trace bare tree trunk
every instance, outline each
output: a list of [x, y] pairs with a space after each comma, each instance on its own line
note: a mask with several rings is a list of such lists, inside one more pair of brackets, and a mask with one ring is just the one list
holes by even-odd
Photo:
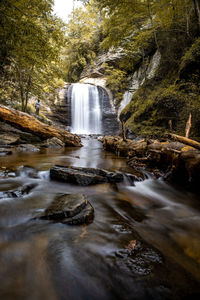
[[172, 124], [172, 120], [169, 120], [168, 125], [169, 123], [169, 132], [172, 132], [173, 130]]
[[72, 13], [74, 16], [75, 4], [75, 0], [73, 0], [73, 4]]
[[174, 134], [170, 134], [170, 137], [177, 141], [181, 142], [182, 143], [190, 146], [200, 150], [200, 143], [198, 143], [198, 142], [188, 138]]
[[122, 133], [123, 141], [126, 141], [126, 134], [125, 125], [124, 121], [121, 121], [122, 127]]
[[25, 104], [24, 89], [23, 82], [22, 78], [21, 69], [16, 70], [18, 71], [19, 83], [20, 90], [21, 102], [21, 108], [23, 112], [25, 108]]
[[190, 22], [189, 8], [187, 6], [187, 2], [188, 1], [184, 0], [185, 6], [185, 12], [186, 26], [186, 32], [188, 37], [190, 37], [190, 31], [189, 20]]
[[21, 108], [24, 113], [25, 110], [25, 105], [24, 94], [23, 87], [24, 86], [20, 85], [20, 89], [21, 103]]
[[192, 123], [191, 125], [191, 118], [192, 116], [190, 112], [187, 123], [186, 124], [185, 133], [185, 137], [188, 138], [189, 138], [190, 131]]
[[200, 34], [200, 0], [193, 0], [195, 13], [197, 19], [199, 32]]
[[157, 39], [157, 35], [155, 29], [153, 27], [154, 26], [153, 23], [153, 18], [152, 13], [150, 0], [147, 0], [147, 4], [149, 15], [149, 16], [151, 23], [151, 27], [152, 25], [153, 30], [154, 38], [157, 49], [159, 50], [158, 40]]
[[30, 74], [29, 74], [26, 88], [25, 103], [24, 107], [24, 111], [28, 110], [27, 109], [27, 106], [29, 98], [29, 94], [31, 85], [32, 73], [32, 72], [34, 68], [34, 66], [32, 66]]

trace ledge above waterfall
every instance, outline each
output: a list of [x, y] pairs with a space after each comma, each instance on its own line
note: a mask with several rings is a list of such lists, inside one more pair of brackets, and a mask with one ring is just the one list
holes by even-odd
[[103, 87], [104, 88], [105, 88], [106, 82], [106, 77], [103, 77], [93, 78], [86, 77], [82, 79], [81, 78], [80, 83], [85, 83], [94, 85]]

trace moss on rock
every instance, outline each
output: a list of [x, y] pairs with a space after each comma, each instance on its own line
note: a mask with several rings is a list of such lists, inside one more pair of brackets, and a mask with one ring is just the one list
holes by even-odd
[[179, 62], [179, 68], [168, 70], [168, 73], [160, 75], [163, 63], [162, 61], [158, 70], [159, 77], [148, 80], [143, 84], [133, 96], [132, 100], [121, 113], [120, 118], [121, 120], [125, 121], [125, 125], [137, 135], [160, 137], [166, 134], [169, 130], [169, 120], [173, 121], [172, 122], [173, 131], [180, 135], [184, 135], [187, 120], [190, 112], [192, 115], [192, 121], [191, 136], [200, 139], [200, 95], [199, 81], [200, 79], [200, 38], [198, 38], [185, 53]]

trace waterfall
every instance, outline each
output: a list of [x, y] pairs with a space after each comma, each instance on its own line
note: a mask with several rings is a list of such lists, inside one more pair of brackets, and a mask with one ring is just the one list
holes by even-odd
[[81, 134], [101, 134], [102, 130], [102, 115], [98, 90], [96, 86], [88, 84], [83, 84], [77, 83], [72, 85], [71, 94], [71, 117], [72, 119], [71, 128], [72, 133]]

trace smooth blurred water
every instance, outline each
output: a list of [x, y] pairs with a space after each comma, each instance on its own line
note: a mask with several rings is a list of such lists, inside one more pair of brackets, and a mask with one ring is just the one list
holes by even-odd
[[71, 97], [71, 107], [72, 125], [71, 123], [72, 132], [78, 134], [101, 134], [102, 130], [102, 112], [98, 90], [98, 88], [94, 85], [77, 83], [72, 85], [72, 88], [70, 89]]
[[[114, 154], [103, 151], [101, 143], [94, 138], [83, 139], [84, 148], [68, 148], [60, 150], [43, 150], [39, 153], [17, 153], [0, 159], [1, 178], [0, 185], [0, 300], [17, 299], [53, 299], [87, 300], [142, 299], [199, 299], [200, 291], [200, 243], [199, 239], [200, 229], [200, 204], [197, 196], [179, 188], [168, 184], [162, 180], [158, 180], [151, 177], [143, 181], [137, 181], [133, 186], [128, 179], [119, 184], [103, 184], [85, 187], [49, 180], [49, 168], [55, 164], [88, 167], [99, 167], [114, 171], [118, 170], [126, 174], [134, 171], [126, 166], [126, 160], [122, 158], [117, 158]], [[95, 216], [93, 224], [78, 226], [70, 226], [48, 221], [33, 219], [47, 207], [58, 193], [84, 193], [95, 209]], [[33, 186], [29, 193], [22, 193], [27, 185]]]

